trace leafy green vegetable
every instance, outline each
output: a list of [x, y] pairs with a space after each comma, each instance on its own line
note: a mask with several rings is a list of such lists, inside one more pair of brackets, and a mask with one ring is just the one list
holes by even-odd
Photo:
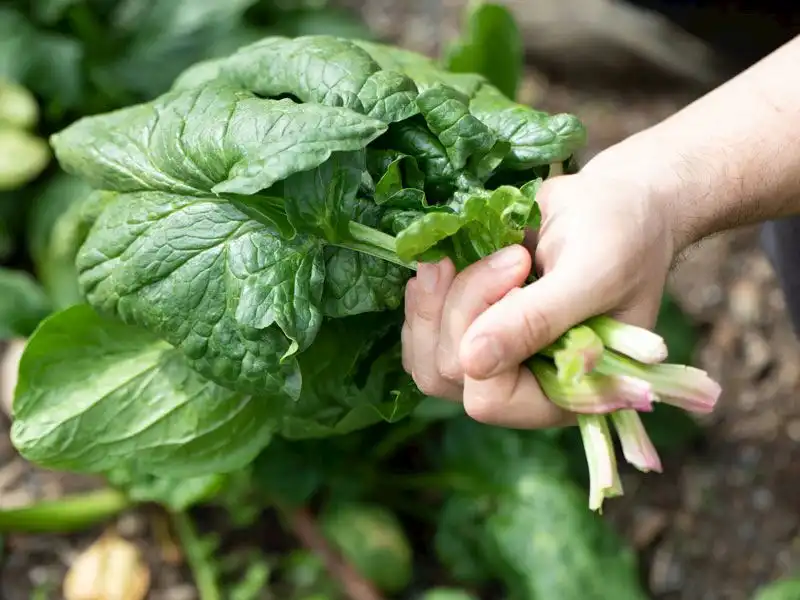
[[61, 468], [103, 473], [124, 466], [132, 471], [166, 476], [187, 477], [235, 470], [252, 461], [278, 427], [279, 406], [265, 398], [256, 398], [232, 392], [209, 382], [188, 367], [181, 353], [146, 331], [98, 316], [86, 305], [78, 305], [47, 318], [29, 340], [22, 358], [13, 409], [12, 442], [27, 459]]
[[359, 503], [338, 504], [328, 508], [321, 518], [321, 526], [324, 533], [363, 576], [374, 583], [380, 589], [389, 593], [394, 593], [402, 590], [410, 583], [412, 575], [412, 550], [400, 523], [393, 513], [378, 505]]
[[447, 50], [443, 61], [447, 70], [460, 73], [479, 73], [485, 77], [506, 96], [513, 100], [516, 96], [523, 66], [523, 45], [519, 28], [513, 15], [508, 8], [500, 4], [479, 1], [471, 2], [465, 14], [465, 21], [460, 39], [456, 40]]
[[31, 334], [41, 319], [45, 317], [50, 311], [50, 303], [38, 283], [26, 272], [6, 269], [0, 269], [0, 340], [16, 337], [25, 337]]
[[544, 598], [585, 599], [588, 590], [595, 599], [642, 599], [646, 597], [640, 586], [634, 558], [604, 522], [586, 511], [584, 493], [565, 476], [567, 465], [560, 448], [539, 432], [521, 432], [483, 427], [470, 421], [459, 419], [448, 423], [444, 444], [446, 469], [470, 484], [448, 498], [437, 534], [437, 547], [441, 557], [462, 581], [473, 582], [489, 575], [475, 569], [480, 565], [487, 565], [502, 578], [514, 599]]

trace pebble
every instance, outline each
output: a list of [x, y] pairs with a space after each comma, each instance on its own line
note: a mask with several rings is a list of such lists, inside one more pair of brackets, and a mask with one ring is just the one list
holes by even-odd
[[800, 419], [793, 419], [789, 421], [786, 427], [786, 433], [792, 441], [800, 443]]
[[757, 333], [751, 331], [744, 334], [742, 341], [742, 347], [747, 371], [749, 375], [758, 375], [769, 366], [772, 361], [772, 354], [770, 346], [764, 338]]
[[116, 529], [121, 536], [128, 538], [134, 538], [143, 535], [147, 526], [145, 518], [140, 514], [136, 512], [130, 512], [122, 515], [118, 518]]
[[652, 508], [638, 508], [633, 518], [631, 541], [634, 548], [640, 550], [650, 545], [664, 530], [667, 526], [668, 522], [668, 517], [665, 511]]
[[657, 549], [653, 557], [649, 577], [650, 591], [654, 594], [666, 594], [679, 591], [683, 587], [684, 575], [683, 569], [676, 559], [675, 554], [672, 548], [665, 544]]
[[729, 304], [731, 313], [735, 320], [740, 324], [749, 325], [757, 323], [761, 320], [762, 313], [761, 306], [761, 292], [754, 282], [746, 279], [740, 279], [731, 286], [729, 293]]
[[754, 508], [760, 511], [765, 511], [773, 507], [774, 502], [774, 498], [771, 490], [764, 488], [757, 488], [753, 493], [752, 499]]

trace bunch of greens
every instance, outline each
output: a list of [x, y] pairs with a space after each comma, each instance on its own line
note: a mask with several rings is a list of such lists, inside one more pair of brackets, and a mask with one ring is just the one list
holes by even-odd
[[[398, 48], [328, 36], [268, 37], [222, 58], [199, 63], [178, 77], [173, 89], [150, 102], [77, 121], [51, 139], [60, 165], [95, 188], [71, 215], [79, 286], [88, 303], [51, 316], [33, 335], [22, 359], [14, 410], [13, 441], [24, 457], [50, 467], [102, 473], [123, 464], [137, 471], [185, 476], [224, 472], [247, 465], [276, 434], [295, 439], [348, 433], [384, 420], [392, 423], [410, 414], [422, 397], [401, 367], [399, 356], [402, 290], [417, 261], [451, 259], [460, 269], [510, 244], [521, 243], [525, 232], [540, 224], [535, 195], [542, 181], [571, 169], [570, 158], [586, 137], [578, 118], [567, 114], [549, 115], [511, 101], [480, 75], [446, 72], [426, 58]], [[640, 469], [659, 468], [636, 412], [660, 399], [691, 410], [709, 410], [719, 389], [702, 372], [675, 365], [650, 365], [664, 359], [664, 345], [656, 335], [600, 317], [573, 330], [529, 364], [550, 399], [579, 414], [592, 480], [591, 508], [600, 508], [603, 497], [621, 493], [604, 413], [612, 412], [626, 458]]]
[[[580, 428], [528, 433], [482, 426], [467, 419], [456, 405], [423, 396], [400, 364], [403, 289], [417, 262], [450, 257], [460, 269], [501, 247], [521, 241], [526, 229], [539, 226], [535, 195], [544, 179], [575, 171], [574, 153], [585, 141], [584, 127], [572, 114], [549, 115], [513, 101], [522, 58], [514, 21], [502, 7], [479, 3], [470, 11], [465, 34], [439, 63], [399, 48], [330, 36], [269, 37], [183, 71], [170, 90], [152, 101], [79, 120], [51, 139], [59, 162], [66, 171], [42, 187], [32, 212], [28, 246], [45, 293], [26, 275], [0, 284], [17, 295], [0, 309], [2, 337], [30, 335], [19, 368], [11, 438], [24, 457], [49, 468], [103, 474], [112, 488], [88, 499], [0, 512], [0, 531], [72, 529], [97, 521], [139, 502], [157, 502], [171, 511], [203, 599], [220, 598], [216, 583], [222, 576], [184, 511], [199, 504], [219, 504], [244, 528], [266, 507], [277, 509], [290, 531], [294, 511], [317, 506], [321, 529], [359, 571], [386, 594], [441, 600], [477, 598], [499, 579], [508, 599], [558, 598], [644, 599], [633, 555], [599, 517], [586, 510], [581, 432], [589, 454], [592, 508], [619, 487], [604, 414], [610, 410], [628, 459], [646, 470], [657, 465], [635, 409], [649, 410], [657, 397], [684, 408], [709, 410], [719, 391], [702, 373], [686, 367], [653, 364], [666, 356], [661, 337], [599, 317], [575, 329], [531, 361], [531, 367], [554, 401], [582, 415]], [[282, 561], [275, 598], [341, 598], [321, 572], [319, 559], [299, 552]], [[663, 406], [642, 416], [659, 448], [676, 443], [692, 423], [681, 411]], [[660, 324], [675, 360], [689, 361], [667, 333], [677, 333], [675, 308], [666, 300]], [[241, 582], [256, 591], [272, 573], [258, 562]], [[447, 574], [431, 576], [428, 560], [432, 550]], [[425, 544], [408, 538], [422, 528]]]

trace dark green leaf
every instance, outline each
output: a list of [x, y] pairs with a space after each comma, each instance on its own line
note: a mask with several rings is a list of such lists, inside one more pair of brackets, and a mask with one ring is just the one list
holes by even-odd
[[263, 100], [248, 92], [219, 87], [170, 92], [150, 103], [80, 120], [51, 138], [57, 157], [64, 169], [82, 177], [95, 187], [123, 192], [151, 190], [185, 194], [206, 195], [212, 193], [254, 194], [295, 173], [315, 168], [325, 162], [334, 151], [359, 150], [386, 130], [382, 123], [348, 110], [315, 105], [297, 105], [289, 100]]
[[42, 319], [48, 315], [51, 309], [50, 303], [44, 292], [36, 281], [26, 272], [0, 268], [0, 340], [18, 337], [27, 337], [32, 333]]
[[450, 71], [461, 73], [473, 73], [482, 75], [510, 99], [515, 99], [523, 67], [523, 45], [520, 32], [513, 14], [504, 5], [479, 1], [474, 3], [467, 9], [461, 37], [447, 50], [444, 62], [446, 68]]
[[486, 81], [481, 75], [472, 73], [453, 73], [440, 68], [433, 60], [421, 54], [401, 48], [378, 43], [359, 40], [354, 40], [353, 43], [363, 49], [384, 69], [401, 73], [412, 79], [420, 92], [442, 84], [459, 91], [471, 98]]
[[516, 169], [527, 169], [540, 165], [564, 161], [584, 145], [586, 138], [585, 129], [577, 117], [569, 114], [559, 114], [551, 115], [514, 102], [505, 97], [500, 91], [490, 85], [484, 85], [471, 100], [469, 107], [472, 114], [492, 130], [499, 139], [509, 143], [511, 147], [509, 155], [504, 159], [503, 164]]
[[399, 317], [376, 313], [327, 321], [320, 331], [312, 347], [299, 357], [304, 383], [300, 398], [286, 408], [282, 433], [288, 438], [299, 439], [346, 434], [383, 421], [393, 423], [409, 415], [422, 397], [402, 368], [397, 340], [400, 323], [395, 321]]
[[323, 297], [323, 313], [329, 317], [345, 317], [364, 313], [395, 309], [401, 306], [403, 300], [405, 283], [411, 275], [410, 271], [383, 260], [351, 250], [339, 248], [325, 248], [325, 285]]
[[98, 473], [119, 469], [168, 477], [196, 477], [236, 470], [252, 461], [267, 444], [278, 425], [282, 407], [278, 399], [242, 395], [213, 384], [190, 369], [181, 353], [144, 330], [101, 317], [85, 305], [78, 305], [49, 317], [29, 340], [22, 357], [13, 408], [12, 442], [25, 458], [47, 468]]
[[294, 96], [303, 102], [345, 107], [388, 123], [404, 120], [419, 112], [415, 102], [417, 91], [413, 81], [398, 72], [384, 70], [361, 48], [351, 41], [329, 36], [304, 36], [291, 39], [273, 36], [247, 46], [222, 61], [216, 61], [199, 72], [197, 66], [178, 78], [175, 87], [188, 87], [212, 79], [269, 97]]
[[466, 165], [468, 159], [474, 155], [483, 156], [491, 151], [497, 140], [491, 130], [469, 112], [469, 98], [454, 89], [441, 85], [437, 85], [429, 88], [418, 95], [417, 102], [431, 132], [439, 138], [454, 168], [461, 171]]
[[462, 576], [471, 575], [459, 566], [467, 563], [475, 573], [497, 577], [503, 580], [513, 600], [527, 600], [533, 598], [555, 598], [566, 600], [638, 600], [647, 598], [640, 585], [633, 554], [598, 515], [587, 510], [585, 493], [569, 479], [566, 462], [561, 450], [544, 432], [524, 432], [491, 427], [460, 419], [448, 424], [445, 440], [445, 464], [448, 472], [458, 474], [464, 488], [448, 500], [437, 536], [437, 548], [442, 559]]
[[312, 171], [294, 174], [283, 182], [283, 191], [286, 213], [295, 228], [334, 243], [349, 238], [348, 224], [357, 192], [366, 168], [364, 151], [359, 152], [336, 153], [327, 161]]
[[292, 354], [311, 343], [323, 319], [319, 308], [323, 289], [324, 266], [321, 243], [301, 235], [285, 241], [266, 227], [250, 219], [224, 201], [152, 192], [119, 195], [97, 220], [77, 258], [81, 286], [89, 302], [99, 310], [116, 315], [124, 321], [152, 330], [186, 354], [194, 368], [218, 383], [247, 393], [299, 395], [300, 373]]

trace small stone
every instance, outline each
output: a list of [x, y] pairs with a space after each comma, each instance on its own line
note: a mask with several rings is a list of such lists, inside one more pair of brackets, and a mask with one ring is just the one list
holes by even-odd
[[792, 441], [800, 443], [800, 419], [793, 419], [786, 425], [786, 433]]
[[769, 489], [763, 488], [758, 488], [753, 493], [753, 505], [756, 510], [765, 511], [773, 507], [774, 501], [773, 494]]
[[143, 516], [136, 512], [129, 512], [121, 515], [117, 521], [117, 532], [122, 536], [126, 538], [134, 538], [140, 536], [145, 532], [147, 525]]
[[748, 374], [757, 374], [763, 371], [770, 363], [772, 359], [772, 354], [770, 346], [763, 337], [753, 332], [749, 332], [744, 335], [742, 342], [743, 353]]
[[761, 315], [761, 296], [759, 288], [752, 282], [746, 279], [741, 279], [733, 284], [729, 293], [729, 303], [731, 312], [735, 320], [741, 324], [753, 324], [759, 322]]
[[657, 549], [653, 557], [649, 577], [650, 590], [655, 594], [666, 594], [679, 591], [683, 586], [684, 573], [682, 567], [677, 561], [673, 550], [669, 546], [665, 545]]
[[633, 519], [631, 542], [635, 549], [640, 550], [650, 545], [664, 530], [668, 523], [667, 513], [661, 510], [648, 508], [637, 509]]

